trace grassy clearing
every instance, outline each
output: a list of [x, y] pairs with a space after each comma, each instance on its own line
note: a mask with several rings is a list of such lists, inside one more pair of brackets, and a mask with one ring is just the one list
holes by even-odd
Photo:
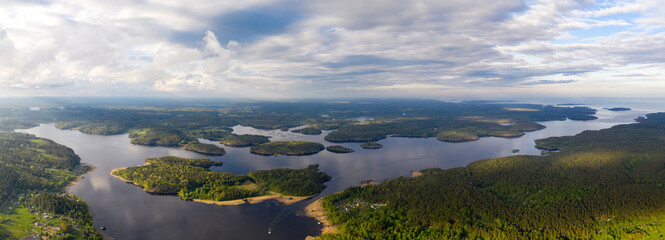
[[260, 185], [259, 184], [248, 181], [247, 181], [241, 185], [237, 186], [234, 186], [234, 187], [242, 190], [251, 191], [257, 191], [260, 187]]
[[[36, 215], [29, 212], [27, 208], [20, 207], [10, 210], [8, 214], [3, 208], [0, 212], [0, 227], [5, 229], [9, 232], [16, 238], [18, 238], [31, 235], [30, 230], [34, 228], [34, 222], [41, 219]], [[8, 204], [7, 208], [12, 205]]]

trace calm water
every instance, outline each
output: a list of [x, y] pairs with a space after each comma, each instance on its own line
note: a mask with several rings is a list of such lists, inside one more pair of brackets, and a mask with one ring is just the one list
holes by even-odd
[[[176, 196], [160, 196], [147, 194], [140, 188], [110, 176], [111, 169], [144, 164], [144, 159], [169, 155], [184, 157], [208, 157], [176, 148], [138, 146], [130, 144], [127, 135], [103, 136], [84, 134], [77, 131], [56, 129], [53, 124], [43, 124], [38, 127], [22, 131], [53, 140], [71, 148], [79, 155], [84, 163], [89, 163], [97, 167], [95, 171], [86, 175], [80, 183], [70, 188], [69, 192], [81, 197], [88, 203], [94, 214], [95, 227], [107, 226], [105, 233], [118, 239], [303, 239], [308, 235], [317, 235], [321, 230], [314, 219], [298, 216], [297, 212], [311, 200], [288, 206], [272, 202], [250, 205], [222, 206], [183, 201]], [[445, 143], [432, 138], [390, 138], [379, 141], [385, 148], [374, 150], [362, 149], [357, 142], [339, 144], [357, 151], [349, 154], [338, 154], [325, 151], [309, 156], [262, 156], [250, 154], [248, 148], [237, 148], [225, 147], [227, 155], [210, 159], [224, 162], [223, 166], [211, 170], [243, 174], [253, 170], [277, 168], [302, 168], [314, 163], [320, 164], [321, 169], [332, 176], [332, 181], [328, 182], [326, 190], [316, 198], [356, 185], [365, 180], [381, 181], [401, 176], [409, 176], [410, 172], [427, 168], [445, 168], [460, 167], [481, 159], [512, 155], [511, 149], [520, 149], [520, 154], [540, 155], [540, 151], [534, 148], [534, 140], [551, 136], [573, 135], [583, 131], [607, 128], [617, 124], [633, 122], [634, 117], [645, 115], [645, 111], [614, 112], [600, 110], [597, 115], [601, 119], [592, 121], [565, 121], [543, 122], [547, 129], [528, 133], [524, 137], [510, 139], [490, 137], [467, 143]], [[333, 144], [322, 140], [327, 133], [311, 136], [277, 130], [268, 131], [236, 126], [233, 131], [240, 134], [259, 134], [272, 136], [272, 140], [305, 140], [323, 143], [327, 146]], [[269, 226], [273, 234], [268, 235]]]

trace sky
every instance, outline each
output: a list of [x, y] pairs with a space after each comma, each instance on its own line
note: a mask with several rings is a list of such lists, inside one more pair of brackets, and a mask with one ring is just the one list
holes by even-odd
[[420, 97], [449, 99], [534, 97], [665, 97], [665, 4], [660, 0], [611, 1], [573, 0], [434, 0], [322, 0], [114, 0], [3, 0], [0, 9], [0, 96], [121, 96], [207, 97], [274, 99], [371, 97]]

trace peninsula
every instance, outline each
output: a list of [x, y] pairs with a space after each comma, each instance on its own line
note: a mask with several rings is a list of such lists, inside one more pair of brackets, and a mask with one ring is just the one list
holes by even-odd
[[0, 132], [0, 239], [19, 239], [41, 232], [57, 232], [62, 239], [87, 239], [102, 240], [101, 236], [94, 228], [91, 215], [85, 202], [76, 196], [65, 193], [64, 189], [79, 180], [81, 176], [94, 168], [85, 164], [81, 164], [79, 156], [71, 149], [47, 139], [39, 138], [29, 134]]

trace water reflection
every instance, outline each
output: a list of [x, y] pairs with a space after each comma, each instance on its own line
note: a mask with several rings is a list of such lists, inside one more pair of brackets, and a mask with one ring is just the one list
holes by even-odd
[[[272, 226], [271, 239], [303, 239], [308, 235], [316, 234], [320, 231], [314, 219], [296, 216], [295, 212], [307, 203], [286, 207], [273, 202], [252, 205], [222, 206], [183, 201], [176, 196], [161, 196], [147, 194], [140, 188], [110, 176], [110, 171], [115, 168], [133, 166], [144, 164], [144, 159], [169, 155], [184, 157], [209, 157], [175, 148], [137, 146], [130, 144], [127, 134], [111, 136], [88, 135], [76, 131], [56, 129], [53, 124], [43, 124], [38, 127], [22, 131], [53, 140], [72, 148], [81, 157], [82, 161], [97, 166], [96, 171], [85, 175], [81, 183], [71, 187], [71, 192], [83, 198], [90, 206], [95, 215], [94, 222], [97, 227], [106, 226], [109, 235], [118, 239], [268, 239], [267, 226]], [[212, 171], [222, 171], [243, 174], [253, 170], [280, 168], [302, 168], [313, 163], [319, 164], [322, 169], [333, 177], [320, 197], [356, 185], [365, 180], [376, 180], [380, 181], [410, 174], [411, 170], [460, 167], [480, 159], [512, 155], [512, 149], [520, 149], [520, 154], [540, 155], [540, 151], [534, 148], [534, 140], [550, 136], [573, 135], [582, 131], [606, 128], [621, 123], [627, 123], [645, 113], [640, 111], [616, 112], [601, 110], [597, 113], [601, 119], [587, 122], [570, 121], [543, 122], [547, 129], [528, 133], [524, 137], [510, 139], [490, 137], [467, 143], [445, 143], [432, 138], [390, 138], [379, 141], [385, 148], [372, 150], [362, 149], [358, 143], [345, 143], [339, 144], [357, 151], [349, 154], [339, 154], [325, 151], [309, 156], [263, 156], [250, 154], [248, 148], [237, 148], [225, 147], [227, 155], [210, 159], [225, 162], [222, 167], [213, 167]], [[236, 125], [234, 132], [240, 134], [259, 134], [272, 136], [271, 140], [302, 140], [320, 142], [326, 145], [333, 145], [323, 139], [327, 131], [320, 135], [306, 135], [278, 130], [260, 130]]]

